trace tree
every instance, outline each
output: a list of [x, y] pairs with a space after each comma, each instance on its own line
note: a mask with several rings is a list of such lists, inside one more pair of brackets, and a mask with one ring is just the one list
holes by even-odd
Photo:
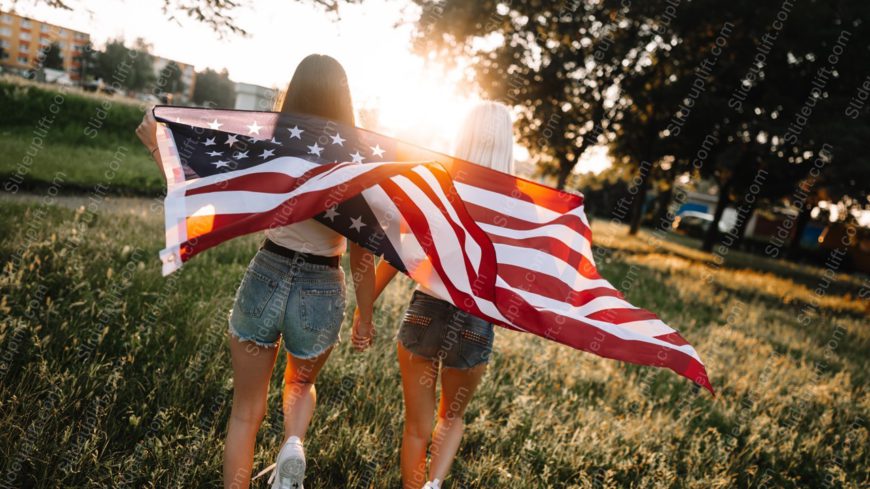
[[220, 108], [232, 108], [235, 104], [235, 84], [229, 78], [229, 74], [226, 69], [219, 72], [211, 69], [207, 69], [197, 74], [196, 82], [194, 89], [193, 100], [197, 104]]
[[157, 81], [157, 89], [162, 92], [171, 93], [180, 93], [184, 92], [185, 88], [180, 67], [174, 62], [174, 61], [170, 61], [159, 73]]
[[[234, 0], [163, 0], [163, 12], [171, 20], [178, 21], [176, 13], [180, 13], [210, 27], [222, 37], [232, 34], [246, 35], [246, 31], [234, 22], [234, 10], [245, 2]], [[31, 0], [32, 3], [46, 5], [50, 7], [66, 10], [76, 10], [80, 7], [80, 0]], [[329, 2], [321, 1], [320, 4], [332, 4]], [[13, 8], [17, 1], [12, 0]]]
[[93, 75], [104, 82], [117, 88], [124, 88], [136, 91], [140, 91], [154, 82], [153, 58], [150, 54], [150, 46], [141, 39], [137, 39], [132, 49], [125, 46], [122, 40], [117, 39], [108, 42], [104, 51], [97, 54]]
[[528, 147], [543, 173], [555, 176], [559, 187], [564, 187], [572, 170], [587, 149], [605, 139], [610, 123], [616, 116], [609, 93], [617, 85], [624, 69], [623, 60], [635, 62], [639, 39], [635, 30], [619, 28], [623, 13], [600, 2], [577, 4], [578, 11], [571, 11], [568, 4], [530, 0], [507, 3], [495, 1], [468, 2], [460, 0], [416, 0], [423, 13], [418, 21], [414, 47], [421, 54], [433, 53], [446, 62], [466, 58], [473, 70], [473, 81], [489, 99], [497, 99], [517, 109], [518, 141]]
[[43, 56], [42, 67], [45, 68], [59, 70], [64, 70], [64, 62], [60, 45], [56, 42], [52, 42], [48, 47], [44, 49]]

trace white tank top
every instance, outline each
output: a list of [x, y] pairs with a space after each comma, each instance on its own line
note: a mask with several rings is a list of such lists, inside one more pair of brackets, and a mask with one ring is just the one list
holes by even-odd
[[265, 230], [266, 237], [270, 240], [279, 245], [292, 250], [322, 256], [335, 256], [344, 253], [346, 248], [346, 238], [324, 225], [312, 219], [308, 219], [289, 225]]

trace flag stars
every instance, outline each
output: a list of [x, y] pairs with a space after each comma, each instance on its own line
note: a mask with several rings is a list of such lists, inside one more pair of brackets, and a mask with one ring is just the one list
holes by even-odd
[[214, 137], [210, 138], [207, 138], [204, 143], [204, 146], [209, 147], [207, 146], [212, 146], [216, 144], [215, 139]]
[[247, 150], [243, 152], [238, 152], [232, 156], [236, 159], [248, 158], [248, 152]]
[[343, 142], [347, 140], [343, 138], [342, 138], [339, 133], [335, 133], [337, 134], [333, 136], [331, 136], [332, 142], [332, 144], [336, 144], [340, 146], [343, 146]]
[[249, 130], [249, 134], [255, 134], [259, 135], [260, 132], [259, 132], [262, 127], [263, 126], [258, 125], [256, 120], [251, 124], [247, 126]]
[[331, 222], [334, 222], [335, 217], [337, 217], [340, 213], [337, 212], [337, 206], [333, 206], [326, 210], [325, 215], [324, 217], [330, 219]]
[[284, 145], [273, 136], [268, 142], [280, 146]]
[[288, 132], [289, 130], [291, 134], [290, 136], [291, 140], [293, 138], [302, 139], [300, 135], [304, 132], [303, 130], [298, 128], [298, 126], [294, 126], [293, 128], [288, 128]]
[[324, 148], [318, 146], [317, 142], [316, 141], [313, 145], [307, 146], [308, 150], [309, 150], [308, 154], [313, 155], [320, 157], [321, 153], [321, 152]]
[[207, 154], [212, 157], [222, 156], [223, 152], [211, 151], [207, 153]]
[[362, 222], [362, 216], [361, 216], [357, 218], [351, 218], [351, 223], [350, 227], [351, 229], [355, 229], [357, 232], [361, 232], [362, 227], [366, 226], [366, 224]]
[[221, 123], [216, 119], [215, 118], [212, 122], [208, 123], [209, 127], [213, 130], [219, 130], [220, 128], [223, 124]]
[[377, 143], [375, 147], [371, 147], [371, 150], [373, 155], [378, 157], [382, 157], [385, 151], [384, 150], [380, 148], [380, 147]]
[[359, 153], [359, 151], [354, 152], [356, 153], [350, 154], [353, 163], [362, 163], [365, 158]]
[[227, 167], [230, 165], [230, 161], [223, 160], [219, 160], [212, 163], [217, 169]]
[[229, 134], [225, 143], [225, 144], [231, 147], [236, 143], [238, 142], [238, 137], [234, 134]]
[[264, 150], [262, 154], [260, 155], [259, 156], [265, 160], [267, 158], [274, 155], [274, 150], [272, 149], [267, 149], [269, 150]]

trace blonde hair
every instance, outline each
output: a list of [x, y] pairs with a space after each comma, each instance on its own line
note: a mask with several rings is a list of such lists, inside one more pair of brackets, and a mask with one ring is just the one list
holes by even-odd
[[475, 106], [466, 116], [459, 132], [454, 151], [455, 156], [470, 162], [510, 174], [514, 173], [512, 121], [508, 108], [503, 104], [497, 102], [485, 101]]

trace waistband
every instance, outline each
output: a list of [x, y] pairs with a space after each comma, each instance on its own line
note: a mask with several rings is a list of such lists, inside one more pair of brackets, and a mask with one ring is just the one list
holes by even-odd
[[261, 247], [261, 249], [269, 251], [292, 260], [299, 260], [306, 263], [316, 264], [329, 266], [335, 268], [339, 267], [340, 261], [340, 255], [332, 256], [323, 256], [306, 253], [290, 249], [277, 244], [267, 238]]

